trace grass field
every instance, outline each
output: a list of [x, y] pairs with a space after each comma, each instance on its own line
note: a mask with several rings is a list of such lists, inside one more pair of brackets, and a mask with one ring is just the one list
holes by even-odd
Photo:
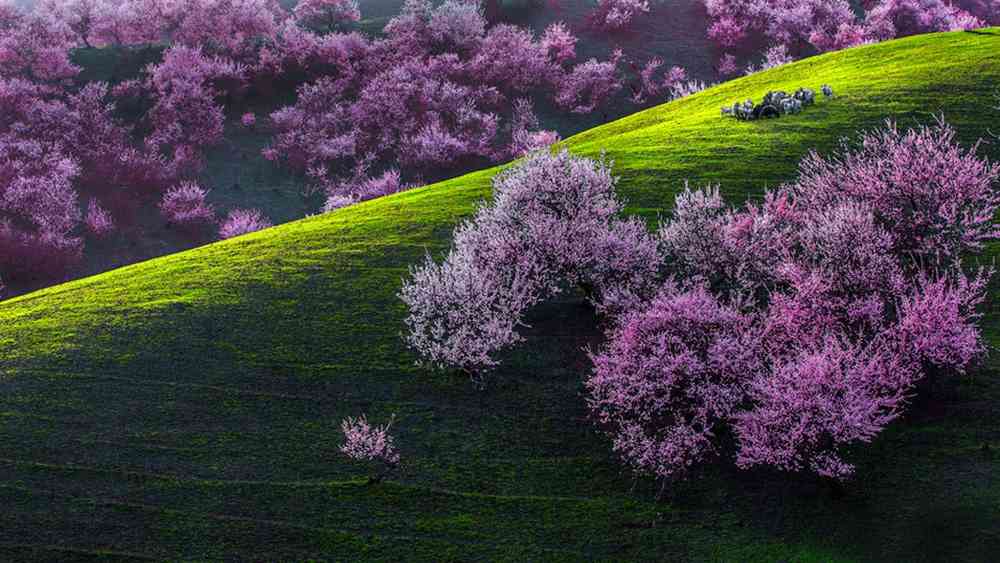
[[[991, 561], [1000, 551], [1000, 363], [997, 359], [893, 427], [857, 455], [859, 477], [838, 500], [811, 481], [764, 472], [740, 473], [713, 466], [657, 503], [652, 482], [631, 482], [587, 420], [581, 385], [589, 366], [583, 347], [601, 340], [591, 312], [576, 295], [534, 311], [527, 345], [508, 356], [488, 392], [479, 392], [462, 376], [422, 371], [399, 339], [405, 309], [395, 295], [409, 265], [446, 247], [452, 228], [489, 194], [491, 169], [457, 179], [43, 290], [0, 303], [0, 560], [166, 559], [464, 561], [474, 560]], [[612, 157], [631, 211], [655, 221], [684, 182], [719, 182], [735, 201], [792, 178], [799, 158], [809, 149], [830, 150], [840, 138], [894, 116], [903, 125], [929, 122], [942, 111], [967, 143], [1000, 126], [991, 92], [1000, 84], [1000, 29], [917, 37], [821, 56], [736, 81], [578, 135], [566, 141], [574, 153]], [[367, 485], [364, 471], [338, 455], [340, 418], [365, 412], [377, 420], [394, 414], [405, 471], [382, 485]], [[779, 88], [817, 87], [830, 83], [838, 94], [795, 117], [746, 123], [719, 117], [719, 106]], [[995, 284], [985, 324], [992, 345], [1000, 344], [1000, 308]], [[981, 147], [991, 158], [1000, 158], [1000, 145]]]

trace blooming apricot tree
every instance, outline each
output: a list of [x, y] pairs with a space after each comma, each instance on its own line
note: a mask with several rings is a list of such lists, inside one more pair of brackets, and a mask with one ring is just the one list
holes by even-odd
[[369, 463], [374, 463], [382, 467], [371, 479], [374, 482], [380, 482], [386, 472], [395, 469], [399, 464], [401, 458], [396, 448], [394, 437], [389, 432], [395, 416], [385, 425], [371, 425], [364, 414], [357, 418], [348, 417], [341, 422], [341, 428], [345, 438], [344, 444], [340, 447], [340, 451], [352, 460]]
[[308, 26], [313, 26], [328, 30], [336, 29], [338, 25], [348, 22], [357, 22], [360, 18], [360, 9], [356, 0], [301, 0], [295, 5], [294, 16], [298, 23]]
[[517, 329], [524, 326], [524, 315], [531, 307], [563, 291], [566, 284], [584, 287], [595, 302], [604, 301], [600, 296], [617, 290], [619, 297], [649, 290], [644, 283], [659, 266], [654, 239], [638, 224], [618, 217], [623, 205], [614, 193], [615, 180], [607, 163], [572, 157], [566, 150], [554, 155], [544, 151], [529, 155], [523, 162], [499, 174], [494, 181], [494, 203], [481, 206], [474, 217], [456, 229], [452, 247], [440, 265], [429, 256], [424, 264], [411, 270], [412, 279], [405, 282], [399, 296], [409, 307], [407, 342], [430, 364], [440, 367], [459, 367], [481, 381], [487, 370], [498, 365], [497, 353], [523, 340]]

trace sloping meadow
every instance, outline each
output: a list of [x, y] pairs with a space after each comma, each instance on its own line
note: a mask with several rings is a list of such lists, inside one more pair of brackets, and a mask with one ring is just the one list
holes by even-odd
[[[995, 523], [1000, 519], [1000, 435], [994, 421], [1000, 398], [998, 358], [892, 428], [856, 457], [858, 477], [844, 499], [832, 499], [811, 481], [763, 472], [742, 474], [715, 467], [678, 486], [667, 501], [656, 502], [653, 483], [631, 481], [588, 420], [581, 384], [590, 367], [584, 348], [600, 343], [601, 334], [582, 298], [573, 294], [533, 312], [526, 346], [507, 356], [488, 392], [478, 391], [464, 376], [419, 369], [400, 338], [405, 308], [396, 295], [410, 265], [446, 248], [451, 231], [489, 192], [493, 169], [22, 296], [0, 304], [0, 505], [0, 557], [69, 560], [95, 555], [160, 558], [510, 560], [648, 559], [669, 560], [986, 560], [1000, 549]], [[575, 154], [610, 157], [630, 211], [654, 222], [684, 183], [720, 183], [725, 195], [736, 202], [794, 178], [798, 160], [812, 148], [826, 154], [844, 138], [893, 118], [903, 127], [929, 122], [942, 113], [968, 145], [1000, 127], [994, 94], [1000, 82], [1000, 29], [917, 37], [821, 56], [737, 80], [578, 135], [564, 143]], [[364, 413], [380, 421], [392, 415], [404, 469], [389, 482], [367, 486], [364, 471], [339, 454], [339, 420]], [[719, 107], [773, 90], [832, 85], [835, 95], [794, 116], [744, 123], [721, 117]], [[1000, 343], [1000, 312], [995, 281], [983, 329], [993, 347]], [[1000, 159], [1000, 144], [982, 144], [979, 153]]]

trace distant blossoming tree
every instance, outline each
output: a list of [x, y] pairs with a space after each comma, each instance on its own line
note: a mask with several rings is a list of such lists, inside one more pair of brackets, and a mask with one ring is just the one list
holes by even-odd
[[542, 37], [541, 43], [542, 47], [547, 53], [551, 59], [560, 64], [564, 63], [575, 58], [576, 54], [575, 47], [578, 40], [563, 22], [556, 22], [547, 27]]
[[622, 88], [618, 73], [618, 64], [622, 55], [621, 51], [616, 51], [610, 60], [601, 62], [596, 59], [591, 59], [574, 67], [571, 72], [564, 76], [558, 86], [556, 100], [560, 107], [574, 113], [590, 113], [602, 105]]
[[206, 202], [207, 191], [202, 188], [194, 182], [184, 182], [170, 189], [164, 194], [160, 204], [160, 210], [169, 223], [178, 227], [188, 233], [197, 234], [201, 229], [215, 222], [214, 208]]
[[650, 11], [649, 0], [598, 0], [597, 6], [590, 16], [594, 24], [603, 29], [611, 31], [623, 30], [629, 26], [637, 16], [646, 14]]
[[297, 22], [304, 25], [317, 27], [327, 30], [336, 29], [340, 24], [359, 21], [361, 15], [357, 0], [301, 0], [295, 5], [294, 16]]
[[89, 203], [85, 217], [85, 225], [88, 233], [95, 237], [100, 238], [104, 237], [111, 233], [115, 228], [114, 222], [112, 216], [100, 205], [96, 199], [92, 199]]
[[785, 45], [780, 44], [771, 47], [764, 52], [764, 59], [759, 66], [753, 65], [748, 66], [744, 73], [748, 75], [785, 65], [793, 61], [793, 59], [789, 53]]
[[721, 58], [717, 66], [717, 71], [721, 76], [726, 77], [734, 75], [738, 72], [738, 68], [736, 64], [735, 56], [726, 52]]
[[254, 209], [235, 209], [230, 211], [225, 219], [220, 226], [219, 231], [219, 235], [220, 239], [226, 239], [268, 228], [273, 225], [260, 210]]
[[[783, 45], [796, 53], [807, 47], [821, 51], [840, 49], [864, 43], [919, 33], [977, 28], [985, 25], [984, 21], [951, 2], [943, 0], [872, 0], [861, 3], [866, 10], [864, 19], [857, 18], [850, 3], [845, 0], [703, 0], [711, 21], [707, 34], [722, 47], [732, 47], [744, 41], [754, 32], [762, 34], [773, 43]], [[969, 1], [970, 9], [989, 18], [1000, 9], [988, 6], [980, 0]]]

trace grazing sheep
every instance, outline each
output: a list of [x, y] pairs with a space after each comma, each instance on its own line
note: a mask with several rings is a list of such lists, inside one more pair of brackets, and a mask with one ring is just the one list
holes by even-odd
[[787, 93], [783, 91], [769, 91], [764, 97], [761, 104], [768, 104], [780, 107], [782, 101], [789, 97]]
[[802, 108], [802, 103], [798, 100], [794, 98], [786, 98], [781, 101], [781, 108], [784, 114], [795, 114], [801, 112]]
[[794, 97], [800, 101], [804, 106], [813, 104], [815, 100], [815, 93], [812, 89], [806, 88], [800, 88], [795, 92]]
[[[781, 90], [768, 91], [763, 97], [760, 104], [755, 104], [752, 99], [748, 99], [744, 102], [735, 102], [730, 106], [723, 106], [720, 113], [724, 116], [731, 116], [740, 120], [747, 121], [770, 118], [775, 118], [785, 115], [797, 114], [803, 111], [804, 107], [815, 103], [816, 92], [810, 88], [800, 87], [791, 94]], [[828, 98], [833, 96], [832, 87], [824, 84], [821, 88], [823, 95]]]

